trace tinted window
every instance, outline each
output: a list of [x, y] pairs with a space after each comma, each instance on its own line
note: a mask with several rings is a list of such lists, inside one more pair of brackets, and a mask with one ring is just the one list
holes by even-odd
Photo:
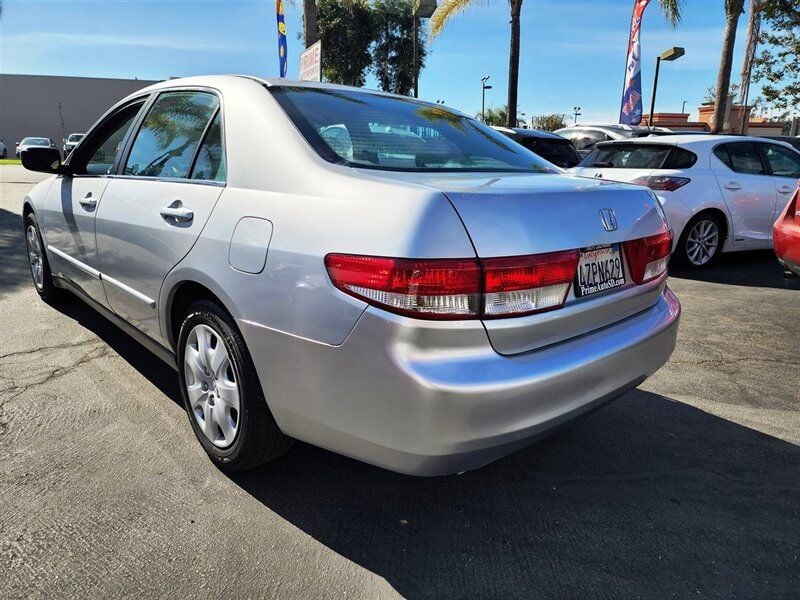
[[554, 164], [563, 168], [570, 168], [576, 166], [580, 161], [580, 157], [570, 142], [566, 140], [563, 141], [530, 137], [524, 137], [519, 141], [522, 145]]
[[207, 131], [206, 136], [199, 149], [192, 173], [192, 179], [208, 180], [215, 181], [226, 181], [225, 154], [222, 139], [221, 113], [218, 111]]
[[730, 168], [732, 168], [730, 157], [725, 146], [721, 145], [715, 148], [713, 152], [716, 157], [726, 165]]
[[[74, 162], [77, 172], [82, 172], [94, 175], [103, 175], [111, 172], [117, 154], [121, 148], [124, 138], [134, 119], [142, 107], [142, 103], [138, 103], [125, 108], [111, 116], [108, 120], [100, 125], [97, 131], [92, 133], [92, 137], [80, 146], [81, 157], [76, 157]], [[81, 164], [85, 158], [86, 163]]]
[[772, 174], [783, 177], [800, 178], [800, 155], [786, 148], [771, 144], [761, 144], [761, 148], [768, 163]]
[[126, 164], [124, 174], [131, 175], [153, 177], [184, 178], [188, 177], [196, 149], [208, 124], [218, 107], [217, 97], [211, 93], [193, 92], [167, 92], [160, 95], [150, 109], [137, 135]]
[[[755, 147], [752, 143], [742, 142], [725, 144], [723, 148], [727, 151], [728, 157], [728, 161], [723, 160], [730, 168], [736, 172], [750, 174], [764, 174], [764, 172], [760, 157]], [[715, 148], [715, 153], [719, 158], [719, 154]]]
[[687, 169], [691, 167], [696, 163], [697, 157], [693, 152], [680, 148], [673, 148], [665, 160], [661, 167], [663, 169]]
[[622, 144], [613, 144], [611, 145], [598, 147], [582, 162], [580, 166], [601, 168], [656, 169], [661, 168], [672, 147], [664, 145]]
[[551, 172], [553, 168], [527, 150], [473, 119], [438, 106], [433, 106], [410, 99], [389, 97], [354, 91], [283, 87], [269, 89], [306, 139], [323, 158], [331, 162], [357, 167], [401, 171], [506, 171]]
[[587, 150], [592, 148], [599, 142], [612, 140], [609, 136], [602, 132], [595, 130], [580, 130], [574, 133], [570, 133], [568, 137], [572, 142], [577, 150]]

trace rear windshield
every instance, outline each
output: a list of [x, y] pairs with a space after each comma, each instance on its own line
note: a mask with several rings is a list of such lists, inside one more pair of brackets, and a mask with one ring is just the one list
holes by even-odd
[[569, 140], [564, 140], [546, 139], [531, 137], [526, 137], [519, 141], [524, 146], [550, 162], [562, 168], [570, 168], [576, 166], [580, 161], [580, 156], [575, 149]]
[[584, 158], [580, 165], [582, 167], [607, 168], [647, 169], [685, 169], [690, 167], [696, 162], [697, 158], [695, 154], [685, 149], [664, 145], [626, 144], [615, 144], [597, 147], [594, 151]]
[[326, 161], [355, 167], [397, 171], [426, 171], [555, 172], [554, 168], [529, 151], [475, 120], [438, 106], [433, 106], [409, 99], [390, 97], [348, 90], [278, 87], [269, 89], [305, 138]]

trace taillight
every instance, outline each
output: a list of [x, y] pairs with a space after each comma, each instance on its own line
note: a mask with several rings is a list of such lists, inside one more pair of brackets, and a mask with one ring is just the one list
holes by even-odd
[[672, 232], [670, 231], [648, 237], [624, 242], [624, 249], [631, 277], [636, 283], [641, 284], [656, 278], [666, 271], [673, 237]]
[[484, 284], [483, 311], [484, 318], [494, 318], [523, 315], [558, 308], [564, 304], [576, 271], [579, 255], [577, 250], [517, 257], [485, 259], [482, 263]]
[[641, 176], [631, 181], [631, 183], [648, 187], [653, 190], [658, 191], [674, 191], [687, 184], [692, 180], [690, 178], [671, 176]]
[[326, 267], [334, 285], [342, 291], [393, 312], [427, 319], [465, 319], [478, 317], [480, 298], [480, 269], [477, 259], [404, 259], [336, 254], [330, 254], [325, 257]]

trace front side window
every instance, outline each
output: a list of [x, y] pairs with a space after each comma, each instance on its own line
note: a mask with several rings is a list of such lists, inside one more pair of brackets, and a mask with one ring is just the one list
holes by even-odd
[[78, 149], [80, 156], [73, 154], [70, 160], [77, 173], [93, 175], [105, 175], [110, 173], [114, 166], [116, 156], [120, 151], [126, 134], [144, 102], [140, 101], [125, 107], [114, 114], [96, 128]]
[[552, 166], [499, 133], [471, 118], [452, 112], [446, 108], [424, 104], [412, 99], [388, 97], [364, 92], [290, 87], [270, 88], [276, 99], [313, 148], [327, 161], [353, 167], [399, 171], [452, 171], [555, 172]]
[[794, 178], [800, 178], [800, 155], [786, 148], [772, 144], [761, 144], [762, 151], [769, 165], [772, 174], [776, 176]]
[[748, 174], [764, 174], [764, 170], [757, 149], [752, 143], [746, 142], [736, 142], [718, 146], [714, 151], [715, 155], [734, 171], [739, 173]]
[[136, 137], [125, 165], [124, 174], [135, 176], [173, 178], [188, 178], [196, 150], [210, 120], [220, 106], [216, 96], [210, 93], [187, 91], [161, 93], [150, 109]]

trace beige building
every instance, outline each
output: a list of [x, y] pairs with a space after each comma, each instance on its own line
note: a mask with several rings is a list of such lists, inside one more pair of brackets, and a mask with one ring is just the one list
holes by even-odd
[[0, 138], [5, 139], [9, 156], [13, 156], [15, 143], [28, 136], [50, 137], [61, 148], [65, 137], [71, 133], [83, 133], [113, 104], [133, 92], [154, 83], [155, 81], [78, 77], [0, 74]]

